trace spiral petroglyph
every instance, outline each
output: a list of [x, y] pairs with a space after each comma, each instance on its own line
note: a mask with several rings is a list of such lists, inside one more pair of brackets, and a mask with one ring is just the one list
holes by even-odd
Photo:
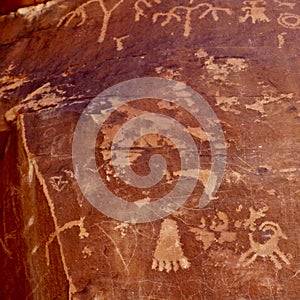
[[[199, 207], [204, 207], [212, 200], [221, 183], [226, 163], [226, 152], [224, 135], [218, 119], [209, 105], [197, 92], [180, 82], [166, 79], [145, 77], [122, 82], [106, 90], [93, 99], [80, 116], [73, 138], [73, 164], [76, 178], [80, 188], [85, 197], [93, 206], [106, 215], [121, 221], [136, 223], [142, 223], [164, 218], [180, 208], [192, 194], [201, 177], [200, 152], [197, 141], [201, 140], [209, 145], [211, 155], [209, 176], [204, 184], [203, 192], [199, 200]], [[152, 198], [151, 192], [152, 188], [160, 192], [161, 198]], [[189, 117], [194, 121], [188, 124], [184, 121]]]

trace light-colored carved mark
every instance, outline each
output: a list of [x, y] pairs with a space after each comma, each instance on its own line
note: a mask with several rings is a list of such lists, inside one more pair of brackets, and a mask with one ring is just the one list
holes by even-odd
[[[201, 224], [197, 227], [190, 227], [190, 231], [194, 233], [196, 240], [201, 241], [204, 249], [205, 250], [209, 249], [212, 244], [216, 241], [217, 243], [221, 244], [225, 242], [232, 242], [236, 240], [236, 232], [228, 231], [229, 225], [229, 220], [228, 215], [224, 212], [218, 211], [216, 216], [213, 217], [211, 224], [208, 229], [206, 224], [206, 220], [203, 218], [201, 218]], [[219, 238], [216, 238], [218, 234]]]
[[80, 22], [75, 26], [79, 27], [83, 25], [86, 21], [87, 20], [86, 7], [93, 3], [98, 3], [104, 15], [103, 16], [102, 25], [100, 30], [100, 34], [98, 38], [98, 42], [101, 43], [105, 40], [109, 22], [111, 18], [112, 14], [120, 5], [120, 4], [124, 2], [124, 0], [119, 0], [111, 9], [107, 9], [107, 8], [104, 3], [104, 0], [89, 0], [78, 7], [61, 18], [57, 25], [57, 27], [59, 27], [63, 25], [66, 26], [70, 25], [70, 24], [73, 20], [80, 19]]
[[201, 241], [202, 243], [203, 249], [205, 250], [209, 249], [212, 244], [215, 240], [215, 234], [212, 232], [211, 232], [204, 228], [199, 228], [194, 227], [190, 228], [190, 231], [195, 234], [195, 237], [197, 241]]
[[284, 37], [287, 33], [285, 32], [281, 32], [283, 33], [278, 34], [277, 39], [278, 37], [278, 47], [279, 49], [282, 48], [285, 43], [285, 41]]
[[[215, 215], [214, 218], [213, 218], [211, 226], [209, 228], [214, 231], [217, 232], [221, 232], [227, 229], [229, 224], [229, 220], [227, 214], [221, 211], [218, 211], [217, 214], [218, 218], [217, 219]], [[222, 222], [219, 222], [220, 221]]]
[[242, 2], [246, 5], [249, 4], [250, 6], [243, 7], [242, 10], [243, 11], [246, 13], [245, 16], [241, 17], [239, 17], [239, 22], [242, 23], [246, 22], [250, 17], [252, 20], [253, 25], [254, 24], [258, 22], [270, 22], [271, 20], [267, 17], [265, 13], [266, 9], [264, 6], [256, 6], [260, 4], [265, 5], [265, 1], [263, 0], [248, 0], [250, 1], [246, 1]]
[[[134, 7], [136, 12], [135, 17], [135, 22], [140, 21], [141, 17], [146, 17], [146, 16], [143, 9], [140, 5], [143, 4], [145, 7], [150, 8], [152, 7], [152, 3], [148, 0], [139, 0], [135, 2]], [[157, 4], [160, 4], [161, 2], [161, 0], [155, 0], [153, 1]]]
[[55, 176], [51, 177], [49, 181], [52, 186], [56, 191], [61, 192], [68, 183], [68, 180], [63, 180], [63, 176]]
[[206, 68], [208, 72], [212, 75], [214, 80], [218, 80], [226, 82], [229, 75], [234, 72], [239, 72], [243, 71], [247, 69], [248, 65], [245, 59], [239, 58], [228, 58], [224, 60], [221, 61], [217, 60], [212, 56], [210, 56], [205, 63]]
[[73, 228], [74, 226], [78, 226], [80, 230], [79, 235], [79, 236], [81, 239], [85, 238], [89, 236], [89, 234], [86, 230], [84, 226], [84, 221], [85, 217], [83, 217], [78, 220], [74, 220], [66, 223], [62, 226], [57, 228], [54, 232], [50, 234], [49, 238], [45, 245], [45, 253], [47, 265], [48, 266], [50, 265], [49, 246], [53, 241], [53, 240], [61, 234], [65, 230]]
[[[59, 232], [59, 228], [57, 218], [55, 212], [55, 207], [53, 202], [51, 198], [44, 178], [39, 170], [38, 164], [34, 158], [34, 156], [29, 150], [27, 143], [25, 126], [24, 121], [24, 115], [18, 115], [17, 121], [18, 123], [18, 127], [21, 131], [21, 136], [24, 149], [30, 165], [31, 162], [34, 167], [34, 172], [42, 188], [43, 192], [48, 204], [55, 229], [55, 232]], [[73, 299], [73, 295], [77, 290], [73, 282], [73, 280], [69, 272], [66, 262], [62, 244], [59, 233], [56, 236], [59, 247], [60, 252], [61, 260], [66, 277], [68, 281], [69, 289], [69, 300]]]
[[255, 241], [253, 236], [253, 232], [249, 233], [250, 249], [241, 255], [239, 261], [243, 267], [248, 266], [254, 262], [257, 257], [269, 257], [274, 264], [277, 269], [281, 269], [282, 266], [279, 260], [280, 258], [285, 264], [289, 265], [290, 263], [288, 259], [284, 253], [280, 250], [278, 244], [280, 239], [287, 239], [286, 235], [282, 231], [278, 224], [270, 221], [265, 221], [259, 226], [259, 230], [265, 233], [272, 232], [269, 238], [266, 242], [262, 244]]
[[289, 13], [281, 13], [277, 20], [279, 25], [280, 25], [286, 28], [293, 29], [300, 29], [300, 15]]
[[114, 226], [114, 230], [116, 230], [120, 231], [121, 237], [122, 238], [124, 238], [126, 235], [129, 228], [129, 223], [124, 222], [122, 223], [121, 223], [115, 227]]
[[264, 217], [265, 216], [265, 212], [268, 211], [269, 208], [266, 206], [262, 208], [261, 208], [258, 210], [256, 210], [251, 207], [249, 209], [250, 215], [248, 219], [244, 221], [243, 225], [245, 226], [243, 227], [250, 227], [248, 228], [252, 231], [255, 231], [256, 227], [256, 221], [259, 219]]
[[82, 251], [82, 254], [84, 254], [84, 258], [86, 258], [92, 255], [92, 253], [91, 249], [87, 246], [85, 246]]
[[259, 112], [263, 115], [267, 115], [266, 114], [264, 106], [268, 104], [277, 102], [281, 101], [285, 99], [292, 99], [294, 96], [293, 92], [288, 94], [281, 94], [277, 96], [266, 94], [263, 95], [263, 99], [260, 99], [255, 102], [256, 103], [251, 104], [247, 104], [245, 105], [246, 109], [249, 109], [254, 110]]
[[200, 48], [201, 49], [199, 49], [193, 54], [198, 58], [204, 58], [208, 56], [208, 54], [205, 50]]
[[128, 35], [124, 35], [126, 36], [118, 37], [120, 38], [114, 37], [113, 40], [116, 41], [116, 50], [119, 51], [120, 51], [124, 49], [123, 40], [127, 39], [130, 36]]
[[289, 2], [285, 2], [280, 0], [273, 0], [274, 3], [278, 4], [279, 7], [284, 6], [286, 6], [290, 8], [291, 9], [293, 9], [295, 7], [296, 3]]
[[[161, 22], [161, 26], [163, 27], [170, 23], [173, 19], [179, 22], [183, 20], [182, 14], [184, 16], [184, 31], [183, 35], [187, 38], [190, 34], [192, 29], [192, 23], [191, 25], [192, 17], [192, 12], [199, 10], [206, 7], [206, 9], [200, 14], [198, 18], [201, 19], [205, 18], [210, 12], [215, 22], [219, 20], [218, 11], [222, 11], [229, 15], [232, 15], [232, 10], [227, 8], [214, 7], [214, 6], [208, 3], [201, 3], [193, 7], [187, 6], [176, 6], [171, 9], [166, 13], [160, 12], [153, 14], [152, 20], [155, 24], [159, 18], [164, 18], [165, 20]], [[183, 11], [183, 14], [180, 12]]]
[[231, 107], [239, 104], [238, 98], [236, 97], [230, 97], [220, 96], [216, 96], [216, 106], [217, 106], [221, 107], [219, 108], [226, 112], [230, 112], [236, 114], [240, 114], [240, 111], [236, 109], [235, 109]]
[[186, 256], [184, 256], [182, 246], [180, 242], [180, 238], [176, 221], [169, 219], [165, 219], [162, 223], [158, 242], [155, 250], [154, 255], [152, 266], [153, 270], [165, 271], [169, 272], [172, 270], [176, 272], [180, 267], [183, 269], [187, 269], [191, 266]]

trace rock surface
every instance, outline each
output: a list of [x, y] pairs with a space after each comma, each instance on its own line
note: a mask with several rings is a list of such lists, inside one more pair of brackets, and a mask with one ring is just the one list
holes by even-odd
[[[120, 0], [57, 1], [26, 8], [0, 18], [0, 96], [0, 126], [1, 264], [4, 276], [0, 278], [0, 299], [278, 299], [298, 299], [300, 294], [299, 173], [299, 154], [300, 138], [299, 121], [300, 83], [299, 66], [300, 5], [296, 0], [210, 1], [170, 1], [150, 0], [124, 1]], [[111, 192], [131, 203], [142, 206], [156, 201], [171, 192], [182, 175], [178, 146], [155, 132], [136, 140], [130, 151], [133, 171], [141, 177], [150, 173], [148, 162], [152, 154], [161, 154], [166, 158], [167, 172], [153, 187], [139, 188], [121, 180], [111, 163], [111, 142], [118, 129], [131, 119], [144, 113], [163, 114], [178, 120], [192, 137], [199, 151], [201, 170], [197, 183], [184, 205], [167, 217], [144, 223], [123, 222], [109, 217], [94, 207], [86, 198], [76, 179], [76, 166], [72, 159], [72, 143], [76, 126], [83, 111], [99, 93], [123, 81], [143, 77], [168, 78], [184, 83], [203, 96], [218, 117], [226, 139], [227, 165], [221, 186], [209, 203], [200, 209], [199, 201], [209, 178], [213, 149], [208, 140], [213, 140], [196, 121], [192, 111], [187, 111], [165, 99], [141, 99], [120, 108], [103, 124], [93, 145], [98, 175]], [[86, 148], [89, 138], [82, 141], [82, 149]], [[186, 176], [190, 177], [194, 170], [188, 170]], [[92, 185], [86, 189], [98, 188]]]

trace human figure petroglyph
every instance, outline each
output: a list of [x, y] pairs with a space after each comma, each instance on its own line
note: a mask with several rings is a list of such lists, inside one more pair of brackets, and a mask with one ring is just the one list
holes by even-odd
[[79, 27], [83, 25], [86, 21], [87, 19], [86, 7], [93, 3], [98, 3], [104, 15], [103, 17], [102, 24], [99, 37], [98, 38], [98, 42], [101, 43], [105, 40], [109, 22], [111, 18], [112, 14], [120, 5], [120, 4], [124, 2], [124, 0], [120, 0], [110, 9], [108, 9], [105, 5], [104, 0], [89, 0], [78, 7], [61, 18], [57, 25], [57, 27], [59, 27], [63, 25], [66, 26], [70, 25], [70, 23], [74, 20], [78, 18], [80, 19], [80, 22], [75, 26]]
[[239, 261], [243, 267], [248, 266], [254, 262], [258, 257], [269, 257], [274, 264], [277, 269], [281, 269], [282, 267], [279, 259], [281, 259], [285, 264], [289, 265], [290, 263], [288, 259], [284, 253], [280, 249], [278, 245], [280, 239], [287, 239], [286, 235], [282, 231], [280, 227], [277, 223], [269, 221], [265, 221], [259, 226], [259, 230], [265, 233], [268, 231], [272, 232], [268, 240], [264, 243], [260, 243], [254, 240], [254, 232], [249, 233], [250, 249], [241, 255]]
[[190, 34], [192, 29], [191, 20], [192, 22], [192, 13], [195, 11], [201, 10], [201, 8], [206, 8], [199, 16], [198, 18], [201, 19], [205, 18], [210, 12], [215, 22], [219, 20], [218, 12], [220, 11], [224, 12], [229, 15], [232, 15], [232, 10], [228, 8], [215, 7], [211, 4], [207, 3], [201, 3], [195, 6], [176, 6], [172, 8], [166, 13], [162, 12], [158, 12], [153, 15], [152, 19], [153, 23], [157, 22], [159, 18], [166, 19], [160, 23], [162, 27], [163, 27], [170, 23], [173, 19], [179, 22], [181, 22], [183, 19], [181, 11], [185, 12], [184, 23], [184, 31], [183, 35], [187, 38]]
[[239, 17], [239, 22], [242, 23], [246, 22], [250, 17], [251, 19], [253, 24], [257, 23], [258, 22], [270, 22], [270, 20], [266, 15], [265, 13], [266, 9], [264, 6], [256, 6], [259, 4], [265, 5], [265, 1], [263, 0], [248, 0], [243, 2], [246, 5], [251, 5], [242, 8], [242, 11], [246, 12], [245, 16], [241, 17]]

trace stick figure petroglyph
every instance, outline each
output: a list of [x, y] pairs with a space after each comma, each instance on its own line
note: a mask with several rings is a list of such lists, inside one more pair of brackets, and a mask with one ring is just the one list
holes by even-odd
[[100, 34], [98, 38], [98, 42], [101, 43], [105, 40], [106, 35], [108, 27], [108, 25], [112, 16], [112, 14], [124, 1], [125, 0], [120, 0], [110, 9], [107, 8], [104, 2], [104, 0], [89, 0], [78, 7], [61, 18], [57, 25], [57, 27], [59, 27], [63, 25], [66, 26], [70, 25], [70, 24], [73, 20], [77, 21], [76, 20], [78, 17], [80, 21], [76, 26], [78, 27], [82, 26], [86, 21], [87, 19], [87, 15], [86, 10], [87, 6], [88, 6], [93, 3], [98, 3], [100, 7], [103, 14], [102, 26], [101, 27]]
[[165, 18], [165, 20], [161, 22], [161, 26], [163, 27], [170, 23], [173, 18], [180, 23], [182, 20], [182, 16], [181, 11], [185, 12], [184, 23], [184, 36], [187, 37], [189, 36], [192, 28], [191, 22], [193, 17], [191, 16], [192, 12], [199, 10], [202, 8], [206, 8], [199, 16], [198, 18], [201, 19], [205, 18], [210, 12], [215, 22], [219, 20], [218, 11], [223, 11], [229, 15], [233, 14], [231, 10], [227, 8], [214, 7], [214, 6], [208, 3], [201, 3], [195, 6], [176, 6], [172, 8], [166, 13], [160, 12], [153, 14], [152, 21], [153, 19], [153, 23], [156, 23], [160, 17]]
[[257, 257], [269, 257], [274, 264], [277, 269], [281, 269], [282, 267], [279, 258], [288, 265], [291, 264], [285, 254], [281, 251], [278, 245], [280, 239], [287, 239], [286, 235], [282, 231], [280, 227], [277, 223], [270, 221], [265, 221], [260, 225], [258, 229], [264, 233], [267, 233], [268, 231], [272, 232], [268, 240], [264, 243], [260, 243], [254, 240], [254, 232], [249, 233], [250, 249], [241, 255], [239, 261], [243, 266], [247, 266], [251, 264], [255, 261]]

